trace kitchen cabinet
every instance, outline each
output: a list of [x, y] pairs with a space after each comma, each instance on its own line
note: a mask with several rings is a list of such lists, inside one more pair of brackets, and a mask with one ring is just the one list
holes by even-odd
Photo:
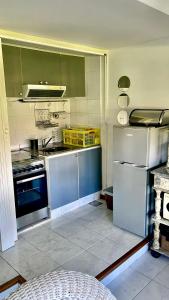
[[95, 148], [97, 149], [93, 149], [79, 153], [78, 157], [79, 169], [79, 198], [81, 198], [101, 190], [101, 148]]
[[48, 190], [48, 196], [51, 210], [70, 203], [78, 199], [78, 169], [77, 154], [70, 154], [70, 155], [54, 157], [49, 159], [48, 162], [47, 174]]
[[58, 54], [29, 49], [23, 48], [21, 48], [21, 54], [22, 70], [23, 84], [39, 84], [41, 80], [43, 82], [47, 82], [50, 84], [60, 85], [61, 84], [60, 73], [60, 54]]
[[61, 55], [61, 73], [60, 71], [62, 85], [66, 85], [67, 90], [66, 91], [66, 97], [84, 97], [85, 95], [85, 59], [84, 57], [80, 57], [67, 55]]
[[20, 52], [20, 48], [18, 47], [10, 46], [6, 45], [2, 45], [3, 56], [4, 70], [5, 79], [6, 93], [7, 97], [19, 97], [22, 95], [20, 94], [22, 91], [22, 82], [21, 65]]
[[54, 53], [13, 46], [3, 45], [2, 48], [3, 53], [4, 69], [5, 76], [6, 90], [7, 97], [16, 97], [21, 96], [22, 88], [22, 84], [39, 84], [40, 81], [44, 82], [48, 82], [48, 84], [61, 85], [66, 85], [67, 89], [65, 96], [68, 97], [81, 97], [85, 96], [85, 58], [83, 57], [68, 55]]
[[73, 202], [79, 199], [89, 195], [97, 192], [101, 190], [101, 148], [97, 148], [93, 149], [92, 148], [85, 151], [79, 152], [74, 153], [76, 154], [69, 154], [61, 156], [54, 156], [46, 160], [47, 171], [48, 193], [49, 205], [52, 210]]

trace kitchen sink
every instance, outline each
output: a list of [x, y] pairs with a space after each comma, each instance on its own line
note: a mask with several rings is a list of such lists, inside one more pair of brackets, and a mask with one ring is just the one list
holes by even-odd
[[58, 146], [54, 147], [44, 148], [43, 151], [48, 153], [53, 152], [66, 151], [71, 150], [67, 147], [61, 146]]

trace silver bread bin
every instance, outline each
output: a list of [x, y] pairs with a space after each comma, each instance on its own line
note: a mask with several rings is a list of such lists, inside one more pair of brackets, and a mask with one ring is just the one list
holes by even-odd
[[139, 126], [152, 126], [159, 127], [167, 125], [169, 125], [169, 109], [134, 109], [130, 114], [129, 119], [129, 123], [130, 125]]

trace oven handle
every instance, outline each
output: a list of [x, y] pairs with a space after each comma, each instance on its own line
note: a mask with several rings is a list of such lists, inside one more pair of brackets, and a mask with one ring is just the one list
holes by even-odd
[[45, 177], [45, 174], [41, 174], [43, 175], [40, 175], [29, 178], [17, 181], [16, 180], [16, 184], [19, 184], [31, 181], [37, 179]]

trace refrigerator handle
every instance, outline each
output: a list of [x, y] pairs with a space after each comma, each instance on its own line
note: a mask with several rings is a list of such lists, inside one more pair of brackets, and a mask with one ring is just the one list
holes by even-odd
[[123, 161], [115, 160], [114, 159], [113, 163], [121, 164], [125, 164], [124, 163]]

